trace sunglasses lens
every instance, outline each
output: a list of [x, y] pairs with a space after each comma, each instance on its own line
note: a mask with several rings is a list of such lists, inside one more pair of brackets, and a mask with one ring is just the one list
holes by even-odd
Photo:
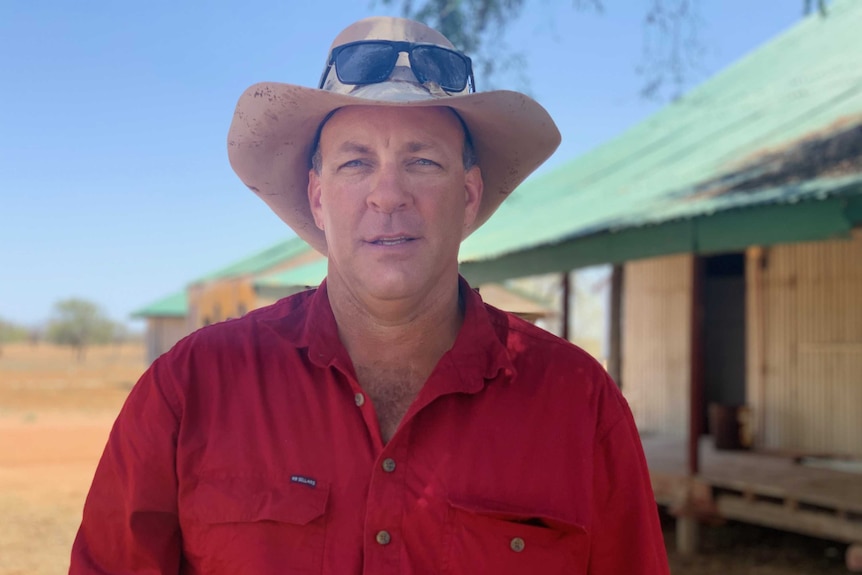
[[335, 65], [337, 76], [342, 83], [349, 84], [360, 84], [377, 83], [385, 81], [391, 73], [397, 60], [398, 54], [394, 47], [386, 44], [366, 43], [344, 47], [335, 57]]
[[434, 46], [415, 46], [412, 51], [412, 58], [411, 63], [414, 73], [421, 82], [433, 81], [445, 90], [451, 92], [461, 92], [466, 86], [470, 70], [468, 62], [464, 57], [452, 51]]

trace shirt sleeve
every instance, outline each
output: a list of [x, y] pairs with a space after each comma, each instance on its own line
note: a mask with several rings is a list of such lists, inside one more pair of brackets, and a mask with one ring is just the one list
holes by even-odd
[[607, 398], [617, 416], [615, 421], [597, 437], [594, 467], [593, 502], [594, 516], [589, 575], [613, 575], [624, 573], [631, 575], [669, 575], [666, 551], [648, 470], [638, 432], [628, 405], [608, 377], [612, 398]]
[[179, 572], [181, 541], [177, 510], [177, 477], [175, 463], [179, 417], [176, 403], [172, 406], [164, 389], [158, 385], [159, 362], [157, 361], [142, 377], [132, 390], [115, 423], [97, 469], [84, 507], [82, 521], [71, 552], [70, 575], [121, 574], [175, 574]]

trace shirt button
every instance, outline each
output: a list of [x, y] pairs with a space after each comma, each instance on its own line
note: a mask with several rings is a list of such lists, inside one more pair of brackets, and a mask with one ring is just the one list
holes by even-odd
[[389, 533], [384, 530], [382, 530], [377, 533], [376, 538], [377, 543], [381, 545], [386, 545], [390, 543], [391, 537]]
[[525, 547], [525, 543], [523, 539], [519, 537], [514, 537], [510, 542], [510, 548], [514, 551], [519, 553], [523, 551]]
[[360, 393], [356, 393], [355, 396], [355, 401], [356, 405], [360, 407], [364, 405], [365, 401], [365, 399], [364, 394]]
[[391, 458], [386, 458], [382, 463], [382, 467], [385, 472], [390, 473], [394, 471], [396, 467], [395, 461]]

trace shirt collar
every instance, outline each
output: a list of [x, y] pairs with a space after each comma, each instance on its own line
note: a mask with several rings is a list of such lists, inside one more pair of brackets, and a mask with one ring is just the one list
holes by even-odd
[[[464, 278], [459, 276], [459, 293], [464, 306], [464, 320], [452, 348], [441, 359], [441, 366], [459, 377], [451, 379], [452, 391], [476, 392], [483, 388], [485, 381], [494, 379], [502, 372], [509, 378], [514, 377], [515, 371], [506, 344], [509, 329], [507, 316], [498, 310], [485, 305], [478, 292], [471, 288]], [[338, 334], [337, 324], [328, 299], [327, 284], [325, 278], [317, 289], [294, 296], [288, 299], [301, 298], [289, 307], [291, 311], [299, 312], [298, 316], [291, 314], [290, 322], [283, 316], [277, 330], [298, 348], [307, 348], [309, 361], [320, 367], [334, 366], [348, 373], [353, 373], [352, 364]]]
[[307, 347], [309, 360], [320, 367], [335, 366], [346, 372], [353, 373], [352, 363], [339, 337], [337, 324], [328, 297], [327, 282], [325, 278], [313, 295], [302, 323], [301, 339], [296, 343], [300, 347]]
[[459, 287], [461, 299], [464, 303], [464, 320], [452, 349], [444, 356], [444, 360], [448, 358], [455, 369], [461, 376], [464, 387], [475, 387], [478, 383], [494, 379], [502, 370], [510, 379], [514, 374], [514, 367], [505, 343], [508, 337], [508, 318], [504, 313], [485, 305], [479, 293], [470, 287], [466, 280], [459, 276]]
[[261, 321], [278, 335], [286, 340], [293, 346], [300, 349], [307, 349], [309, 360], [319, 367], [326, 367], [334, 362], [339, 353], [347, 354], [338, 336], [337, 325], [328, 300], [326, 279], [317, 287], [283, 299], [272, 306], [273, 313]]

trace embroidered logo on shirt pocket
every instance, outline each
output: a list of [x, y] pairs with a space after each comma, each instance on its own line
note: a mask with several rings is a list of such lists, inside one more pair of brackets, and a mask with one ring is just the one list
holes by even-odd
[[577, 575], [586, 572], [588, 563], [588, 539], [586, 531], [582, 526], [538, 513], [508, 510], [505, 505], [462, 503], [450, 503], [447, 521], [443, 568], [445, 575], [461, 575], [481, 573], [492, 573], [496, 575], [516, 575], [532, 573]]
[[291, 481], [290, 474], [282, 477], [238, 475], [213, 475], [201, 477], [197, 485], [180, 504], [184, 551], [189, 560], [205, 573], [266, 573], [278, 564], [280, 573], [320, 573], [322, 569], [329, 485], [318, 480], [314, 489]]

